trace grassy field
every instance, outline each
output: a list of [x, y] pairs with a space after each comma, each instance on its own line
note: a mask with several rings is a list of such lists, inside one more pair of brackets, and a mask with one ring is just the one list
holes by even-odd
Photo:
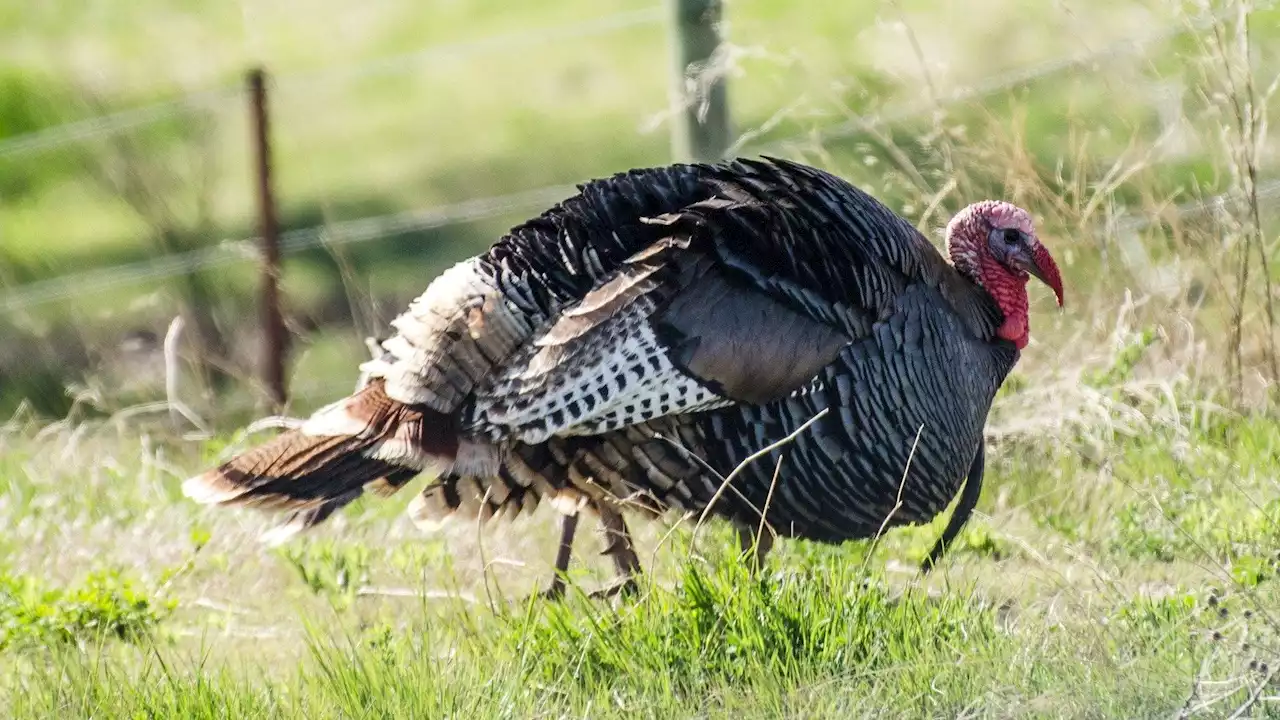
[[[1033, 340], [998, 398], [989, 423], [988, 480], [976, 517], [942, 567], [925, 577], [914, 570], [946, 520], [839, 547], [783, 541], [758, 577], [742, 566], [730, 530], [715, 523], [697, 533], [678, 518], [634, 523], [647, 573], [640, 596], [608, 604], [582, 596], [611, 579], [598, 538], [581, 532], [565, 603], [527, 599], [549, 580], [556, 530], [551, 508], [498, 528], [461, 520], [430, 536], [416, 531], [401, 510], [423, 479], [392, 500], [361, 502], [318, 531], [276, 550], [256, 543], [271, 517], [198, 508], [180, 497], [184, 477], [252, 441], [236, 430], [256, 415], [248, 300], [254, 280], [246, 263], [201, 273], [230, 344], [233, 386], [209, 393], [184, 369], [180, 395], [204, 420], [207, 432], [167, 419], [158, 351], [125, 347], [140, 328], [163, 334], [182, 287], [172, 279], [144, 281], [14, 310], [0, 318], [0, 434], [0, 705], [13, 717], [1280, 717], [1280, 412], [1276, 411], [1267, 302], [1280, 214], [1272, 189], [1277, 141], [1263, 118], [1280, 72], [1280, 10], [1258, 4], [1246, 53], [1232, 23], [1211, 23], [1195, 4], [914, 0], [896, 5], [738, 0], [730, 4], [731, 102], [744, 153], [763, 148], [830, 168], [871, 190], [933, 235], [953, 210], [979, 197], [1002, 196], [1031, 208], [1068, 281], [1064, 312], [1041, 287], [1032, 289]], [[488, 2], [244, 3], [229, 5], [148, 0], [106, 10], [69, 3], [0, 7], [0, 293], [64, 273], [200, 248], [251, 233], [243, 112], [235, 96], [128, 131], [53, 149], [4, 155], [5, 141], [51, 125], [236, 82], [245, 64], [263, 61], [277, 77], [275, 101], [282, 206], [290, 228], [321, 225], [565, 183], [666, 160], [663, 12], [643, 3], [563, 0], [540, 7]], [[433, 276], [536, 208], [515, 208], [482, 220], [292, 255], [284, 277], [296, 332], [290, 413], [300, 415], [349, 389], [365, 335]], [[1111, 47], [1114, 52], [1019, 83], [1010, 72]], [[1252, 144], [1234, 117], [1247, 98], [1260, 114]], [[1240, 197], [1206, 213], [1189, 208], [1218, 192]], [[965, 87], [1006, 86], [955, 100]], [[1264, 192], [1250, 203], [1250, 169]], [[1208, 8], [1234, 20], [1231, 2]]]
[[[914, 570], [941, 523], [837, 548], [787, 541], [755, 579], [735, 557], [729, 531], [716, 525], [695, 539], [688, 523], [639, 523], [637, 530], [649, 574], [640, 597], [611, 605], [574, 594], [563, 604], [524, 599], [548, 579], [554, 542], [552, 514], [544, 511], [500, 529], [481, 529], [464, 520], [429, 538], [417, 533], [394, 502], [366, 503], [303, 541], [269, 552], [255, 542], [265, 523], [258, 515], [201, 511], [179, 499], [179, 478], [226, 447], [223, 443], [173, 441], [164, 428], [133, 421], [13, 430], [1, 439], [5, 570], [0, 587], [0, 692], [14, 717], [722, 717], [956, 717], [1168, 717], [1183, 709], [1192, 717], [1224, 717], [1243, 705], [1277, 667], [1276, 547], [1280, 544], [1280, 425], [1264, 417], [1242, 417], [1130, 380], [1094, 395], [1059, 391], [1059, 428], [1029, 430], [1017, 391], [1003, 395], [991, 428], [995, 442], [981, 511], [943, 568], [923, 579]], [[590, 535], [579, 540], [573, 579], [585, 592], [610, 579]], [[1275, 710], [1269, 699], [1255, 713]]]

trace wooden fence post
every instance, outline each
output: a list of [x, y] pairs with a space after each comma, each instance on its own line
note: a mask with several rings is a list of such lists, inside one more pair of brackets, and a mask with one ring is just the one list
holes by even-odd
[[272, 186], [270, 144], [266, 91], [265, 72], [259, 67], [248, 72], [247, 85], [249, 95], [259, 215], [260, 249], [263, 261], [260, 307], [263, 334], [262, 363], [263, 380], [275, 409], [279, 410], [287, 401], [285, 369], [287, 348], [287, 337], [280, 305], [280, 265], [279, 230]]
[[721, 41], [719, 30], [723, 0], [667, 0], [670, 5], [671, 93], [673, 107], [679, 109], [672, 122], [672, 154], [675, 161], [713, 161], [721, 159], [730, 145], [730, 123], [725, 79], [709, 64]]

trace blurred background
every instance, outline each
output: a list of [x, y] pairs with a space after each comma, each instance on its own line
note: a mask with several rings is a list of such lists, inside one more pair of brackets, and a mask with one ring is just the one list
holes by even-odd
[[[346, 392], [371, 337], [443, 268], [486, 247], [506, 229], [573, 192], [573, 184], [624, 170], [714, 154], [787, 156], [832, 169], [881, 197], [936, 238], [951, 211], [985, 195], [1032, 205], [1068, 275], [1068, 315], [1080, 323], [1111, 312], [1131, 293], [1192, 310], [1192, 323], [1230, 325], [1237, 306], [1246, 329], [1263, 307], [1236, 303], [1232, 278], [1257, 284], [1229, 261], [1253, 232], [1250, 208], [1223, 205], [1256, 192], [1264, 224], [1275, 214], [1278, 181], [1265, 167], [1276, 151], [1261, 113], [1273, 99], [1280, 54], [1280, 12], [1262, 1], [1251, 11], [1252, 40], [1241, 42], [1239, 4], [918, 0], [891, 3], [734, 0], [713, 16], [681, 16], [675, 2], [559, 0], [519, 4], [478, 0], [206, 3], [140, 0], [132, 3], [79, 2], [7, 3], [0, 14], [0, 417], [107, 413], [165, 397], [164, 339], [176, 315], [185, 321], [171, 348], [181, 362], [180, 398], [204, 419], [238, 418], [264, 403], [261, 217], [250, 72], [261, 68], [280, 252], [281, 308], [288, 341], [285, 364], [290, 406], [302, 410]], [[1243, 331], [1239, 385], [1269, 362], [1262, 333]], [[1039, 338], [1063, 328], [1064, 318], [1045, 312], [1035, 318]], [[711, 146], [688, 145], [687, 113], [704, 120], [693, 132]]]

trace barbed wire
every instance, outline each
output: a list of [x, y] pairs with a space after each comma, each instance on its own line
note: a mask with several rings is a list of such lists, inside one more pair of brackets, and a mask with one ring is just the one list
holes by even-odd
[[[532, 190], [423, 209], [337, 222], [287, 231], [281, 235], [281, 252], [288, 255], [323, 246], [337, 246], [380, 239], [400, 234], [480, 221], [531, 208], [543, 209], [576, 193], [576, 185], [553, 185]], [[143, 261], [57, 277], [26, 284], [0, 298], [0, 310], [11, 312], [129, 285], [153, 281], [242, 262], [259, 261], [258, 238], [254, 237], [171, 255], [155, 260]], [[1124, 214], [1107, 224], [1115, 232], [1137, 232], [1172, 217], [1180, 218], [1222, 211], [1228, 203], [1240, 197], [1238, 192], [1226, 192], [1206, 199], [1177, 205], [1167, 213]], [[1259, 200], [1280, 196], [1280, 177], [1259, 184], [1256, 193]]]
[[[499, 34], [476, 40], [430, 46], [405, 53], [380, 57], [354, 64], [318, 70], [279, 73], [272, 78], [277, 91], [314, 90], [317, 84], [339, 84], [372, 76], [403, 71], [433, 59], [456, 58], [609, 33], [664, 21], [666, 14], [660, 5], [533, 31]], [[1121, 54], [1136, 54], [1147, 46], [1223, 20], [1229, 13], [1223, 11], [1192, 22], [1172, 24], [1146, 38], [1120, 40], [1098, 51], [1041, 62], [991, 76], [979, 82], [935, 100], [908, 102], [889, 110], [845, 121], [831, 126], [762, 145], [756, 151], [764, 154], [781, 152], [800, 143], [836, 139], [866, 128], [901, 121], [930, 111], [936, 104], [951, 104], [991, 94], [1075, 67]], [[182, 97], [89, 118], [0, 139], [0, 157], [36, 152], [158, 122], [173, 116], [237, 98], [243, 89], [237, 84], [195, 92]], [[1254, 10], [1268, 10], [1276, 0], [1260, 2]]]
[[234, 98], [242, 91], [238, 88], [228, 87], [192, 93], [184, 97], [67, 123], [6, 138], [0, 140], [0, 158], [38, 152], [68, 144], [81, 142], [151, 124], [203, 107], [209, 107]]
[[[318, 70], [286, 72], [271, 75], [273, 89], [279, 92], [315, 92], [320, 85], [339, 85], [370, 77], [406, 71], [432, 60], [455, 59], [611, 33], [664, 21], [665, 15], [660, 5], [644, 9], [613, 14], [581, 22], [547, 27], [525, 32], [497, 34], [476, 40], [434, 45], [404, 53], [384, 56], [361, 62]], [[62, 124], [0, 139], [0, 158], [44, 151], [66, 144], [80, 142], [156, 123], [172, 117], [236, 100], [243, 94], [243, 88], [236, 84], [199, 91], [176, 98]]]
[[537, 32], [527, 32], [499, 34], [472, 41], [430, 46], [405, 53], [385, 56], [353, 65], [315, 71], [302, 71], [276, 75], [276, 88], [282, 91], [302, 90], [311, 91], [315, 84], [343, 83], [379, 75], [394, 74], [422, 64], [427, 61], [448, 58], [452, 59], [498, 51], [506, 51], [579, 38], [608, 34], [641, 26], [659, 24], [667, 17], [661, 5], [648, 8], [609, 15], [578, 23], [547, 27]]
[[[506, 195], [490, 197], [430, 208], [337, 222], [289, 231], [281, 234], [280, 245], [282, 253], [293, 254], [324, 245], [341, 245], [363, 242], [401, 234], [485, 220], [533, 207], [541, 208], [566, 198], [576, 191], [576, 186], [556, 185]], [[126, 286], [258, 259], [257, 238], [223, 242], [214, 246], [170, 255], [154, 260], [143, 261], [61, 276], [26, 284], [0, 298], [0, 311], [12, 312], [40, 305]]]
[[[1207, 214], [1219, 214], [1225, 211], [1229, 202], [1239, 202], [1245, 198], [1238, 190], [1212, 196], [1202, 200], [1188, 202], [1176, 206], [1169, 212], [1173, 217], [1182, 219]], [[1110, 223], [1117, 233], [1125, 233], [1141, 231], [1169, 219], [1168, 215], [1161, 213], [1126, 214]], [[1271, 199], [1280, 195], [1280, 177], [1257, 184], [1256, 195], [1259, 200]]]
[[[1143, 38], [1120, 40], [1094, 52], [1037, 63], [991, 76], [937, 100], [914, 102], [764, 145], [755, 152], [780, 155], [802, 149], [804, 144], [840, 138], [872, 126], [901, 122], [931, 112], [941, 104], [951, 104], [987, 95], [1120, 54], [1136, 54], [1146, 47], [1222, 20], [1227, 15], [1224, 11], [1189, 23], [1173, 25]], [[357, 219], [285, 232], [281, 239], [281, 252], [294, 253], [326, 243], [339, 244], [367, 241], [402, 233], [476, 221], [531, 206], [553, 203], [575, 192], [574, 186], [554, 185], [521, 192], [431, 208]], [[13, 311], [125, 285], [174, 276], [257, 258], [256, 239], [227, 242], [162, 258], [50, 278], [24, 285], [0, 298], [0, 310]], [[662, 20], [661, 7], [642, 10], [616, 14], [539, 33], [510, 34], [447, 46], [441, 46], [373, 61], [362, 67], [344, 69], [344, 78], [356, 77], [455, 53], [478, 52], [519, 42], [532, 43], [611, 31]], [[1201, 202], [1180, 206], [1174, 213], [1182, 215], [1217, 207], [1231, 198], [1229, 193]], [[1117, 224], [1131, 230], [1147, 226], [1156, 220], [1136, 215]], [[1259, 197], [1280, 196], [1280, 180], [1259, 187]], [[110, 130], [69, 128], [64, 131], [75, 139]], [[325, 71], [295, 75], [298, 83], [321, 78]], [[130, 122], [146, 122], [145, 107]], [[31, 138], [32, 147], [55, 139]], [[1256, 9], [1266, 9], [1275, 4], [1275, 0], [1259, 3]], [[0, 141], [0, 156], [5, 155], [6, 145]], [[180, 102], [201, 102], [193, 96]]]
[[[1092, 65], [1113, 57], [1138, 55], [1152, 45], [1168, 41], [1192, 31], [1204, 30], [1235, 15], [1235, 9], [1226, 9], [1183, 23], [1171, 23], [1160, 30], [1140, 38], [1122, 38], [1097, 50], [1043, 61], [987, 76], [972, 84], [937, 97], [901, 103], [889, 108], [779, 140], [766, 141], [752, 151], [761, 154], [778, 154], [799, 150], [814, 143], [844, 138], [872, 128], [882, 127], [925, 115], [942, 107], [985, 97], [1082, 66]], [[1276, 0], [1265, 0], [1254, 5], [1254, 11], [1267, 10], [1276, 4]], [[744, 135], [734, 148], [751, 146], [751, 139]]]

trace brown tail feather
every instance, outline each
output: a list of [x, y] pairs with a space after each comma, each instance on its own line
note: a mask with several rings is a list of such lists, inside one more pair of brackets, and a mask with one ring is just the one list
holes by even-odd
[[270, 545], [282, 544], [296, 535], [324, 522], [336, 512], [361, 496], [365, 491], [384, 497], [393, 494], [419, 474], [416, 469], [399, 470], [365, 485], [362, 489], [353, 489], [335, 497], [329, 498], [313, 506], [293, 511], [280, 523], [263, 534], [259, 539]]
[[381, 379], [375, 381], [354, 395], [316, 412], [305, 424], [183, 483], [185, 495], [203, 504], [234, 505], [294, 511], [274, 534], [292, 534], [320, 523], [367, 490], [389, 495], [424, 470], [442, 470], [452, 463], [457, 451], [457, 437], [449, 418], [435, 411], [394, 401], [386, 396]]

